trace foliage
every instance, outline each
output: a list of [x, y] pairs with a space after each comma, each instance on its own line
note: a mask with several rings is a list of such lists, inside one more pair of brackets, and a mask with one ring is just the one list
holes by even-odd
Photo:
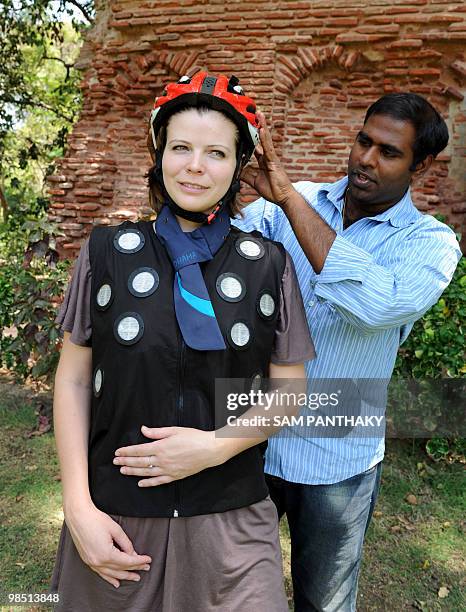
[[[75, 20], [64, 21], [57, 18], [76, 4], [63, 1], [53, 3], [49, 0], [2, 0], [0, 7], [0, 48], [3, 56], [0, 65], [0, 191], [4, 221], [13, 212], [10, 208], [10, 200], [20, 196], [28, 202], [33, 203], [36, 195], [42, 195], [45, 177], [53, 171], [53, 160], [63, 155], [66, 136], [77, 117], [81, 106], [81, 96], [79, 88], [80, 72], [73, 67], [79, 52], [84, 24]], [[57, 7], [58, 13], [55, 17], [51, 11], [52, 4]]]
[[466, 258], [461, 258], [451, 284], [447, 288], [438, 302], [415, 324], [411, 333], [406, 342], [401, 346], [394, 373], [398, 376], [420, 378], [460, 377], [466, 374], [466, 364], [464, 342], [464, 336], [466, 329]]
[[[409, 337], [400, 349], [395, 368], [395, 376], [407, 379], [418, 379], [418, 385], [413, 381], [402, 387], [402, 394], [392, 396], [392, 411], [396, 413], [400, 424], [403, 417], [405, 431], [413, 432], [418, 425], [424, 431], [431, 432], [432, 438], [426, 442], [426, 452], [433, 460], [456, 461], [464, 461], [466, 456], [466, 440], [462, 438], [464, 426], [462, 403], [464, 396], [464, 381], [454, 380], [466, 377], [466, 359], [464, 339], [466, 328], [466, 258], [461, 258], [451, 283], [447, 288], [438, 302], [415, 324]], [[416, 416], [410, 420], [410, 414]]]
[[0, 289], [1, 365], [10, 368], [21, 378], [49, 376], [53, 373], [58, 357], [58, 331], [54, 321], [58, 296], [62, 295], [67, 276], [68, 262], [59, 262], [55, 247], [56, 227], [47, 220], [48, 201], [45, 195], [46, 177], [53, 172], [55, 159], [63, 156], [68, 132], [77, 118], [81, 107], [80, 74], [74, 66], [81, 44], [81, 35], [92, 19], [93, 4], [92, 0], [2, 0], [0, 7], [0, 47], [2, 54], [0, 69], [0, 197], [2, 208], [0, 223]]
[[[64, 16], [68, 16], [73, 30], [79, 32], [92, 20], [93, 1], [87, 0], [61, 0], [54, 2], [50, 0], [2, 0], [0, 7], [0, 47], [2, 58], [0, 66], [0, 137], [4, 136], [23, 117], [24, 113], [39, 107], [63, 116], [68, 121], [72, 119], [67, 104], [68, 95], [74, 93], [74, 88], [67, 77], [57, 88], [49, 89], [36, 76], [48, 62], [61, 63], [68, 76], [72, 73], [73, 62], [66, 53], [55, 53], [54, 49], [60, 48], [64, 40]], [[32, 66], [35, 70], [29, 71]]]
[[[2, 276], [0, 282], [0, 326], [3, 331], [0, 339], [1, 365], [13, 371], [21, 378], [51, 376], [58, 360], [57, 345], [59, 341], [58, 329], [54, 321], [58, 297], [63, 293], [67, 278], [68, 262], [61, 262], [57, 264], [58, 256], [55, 246], [56, 229], [47, 219], [45, 213], [38, 218], [29, 217], [13, 233], [7, 223], [0, 232], [0, 244], [2, 255]], [[23, 245], [28, 245], [25, 253]]]
[[435, 461], [443, 460], [451, 463], [455, 461], [465, 462], [466, 452], [466, 438], [458, 438], [450, 440], [437, 437], [438, 438], [433, 438], [426, 443], [426, 450], [429, 457]]

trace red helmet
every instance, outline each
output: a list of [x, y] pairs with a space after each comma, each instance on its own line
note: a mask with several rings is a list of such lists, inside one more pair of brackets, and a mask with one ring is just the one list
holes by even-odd
[[233, 76], [229, 79], [222, 75], [216, 77], [203, 72], [198, 72], [193, 77], [185, 76], [181, 77], [177, 83], [171, 83], [166, 86], [161, 96], [156, 98], [150, 120], [152, 137], [154, 148], [157, 149], [156, 138], [161, 127], [176, 110], [184, 106], [190, 106], [194, 107], [205, 106], [225, 113], [238, 127], [243, 145], [243, 153], [246, 157], [246, 162], [251, 156], [255, 147], [259, 142], [259, 124], [256, 114], [256, 106], [253, 100], [244, 94], [237, 77]]

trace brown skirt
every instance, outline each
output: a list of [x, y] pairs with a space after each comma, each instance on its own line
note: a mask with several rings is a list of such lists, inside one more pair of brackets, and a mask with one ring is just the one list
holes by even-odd
[[151, 555], [152, 560], [150, 572], [140, 571], [140, 582], [122, 581], [118, 590], [109, 584], [83, 563], [75, 547], [67, 527], [63, 525], [50, 591], [59, 593], [60, 600], [55, 610], [70, 612], [248, 612], [289, 612], [284, 589], [276, 507], [269, 497], [250, 506], [225, 512], [184, 518], [155, 518], [113, 517], [122, 527], [139, 553]]

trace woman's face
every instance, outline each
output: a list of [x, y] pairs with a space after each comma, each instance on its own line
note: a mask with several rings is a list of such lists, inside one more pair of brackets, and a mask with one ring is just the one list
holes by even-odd
[[162, 170], [165, 187], [172, 200], [182, 208], [189, 211], [209, 213], [226, 193], [231, 184], [236, 166], [236, 150], [237, 128], [233, 122], [216, 110], [199, 111], [193, 108], [173, 115], [167, 124], [167, 138], [162, 160]]

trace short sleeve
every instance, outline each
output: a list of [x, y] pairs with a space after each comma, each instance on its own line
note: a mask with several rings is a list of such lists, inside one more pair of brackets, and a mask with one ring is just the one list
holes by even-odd
[[300, 289], [293, 262], [290, 255], [286, 252], [286, 263], [282, 278], [280, 297], [280, 310], [276, 328], [274, 349], [271, 358], [271, 362], [277, 365], [288, 365], [300, 363], [314, 359], [316, 355], [310, 333]]
[[64, 299], [57, 316], [55, 320], [60, 327], [62, 332], [71, 332], [70, 338], [73, 343], [82, 346], [91, 346], [91, 338], [92, 334], [90, 314], [91, 276], [91, 271], [89, 259], [89, 240], [86, 240], [83, 244], [78, 258], [74, 268], [73, 274], [66, 291]]

